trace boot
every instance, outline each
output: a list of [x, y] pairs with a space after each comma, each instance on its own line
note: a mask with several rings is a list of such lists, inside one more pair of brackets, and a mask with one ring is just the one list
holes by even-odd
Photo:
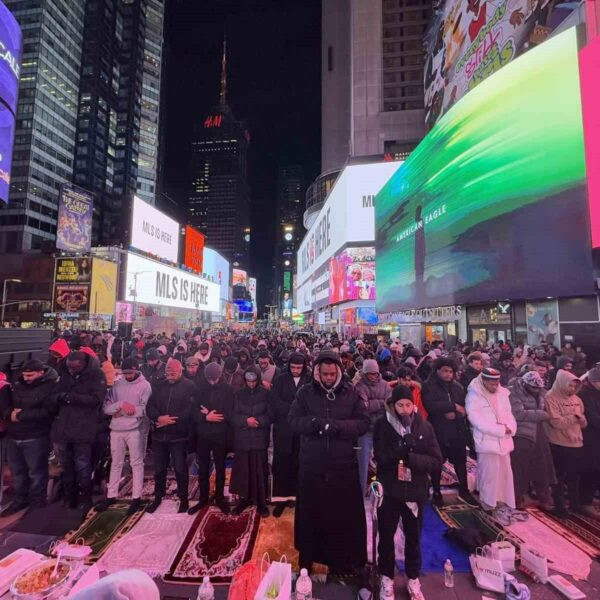
[[141, 500], [140, 498], [136, 498], [131, 501], [130, 507], [129, 505], [127, 512], [127, 516], [130, 516], [136, 513], [141, 507]]
[[178, 509], [178, 513], [187, 513], [189, 509], [189, 502], [187, 498], [182, 498], [184, 499], [180, 499], [179, 507]]
[[155, 497], [154, 501], [146, 508], [146, 512], [149, 513], [154, 513], [160, 505], [162, 501], [162, 497]]

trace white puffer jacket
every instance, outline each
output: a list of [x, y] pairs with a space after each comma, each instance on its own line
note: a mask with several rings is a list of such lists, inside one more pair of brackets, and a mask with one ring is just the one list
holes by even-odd
[[[512, 413], [508, 390], [501, 385], [493, 396], [483, 386], [481, 374], [469, 384], [466, 400], [467, 417], [472, 426], [476, 452], [506, 455], [513, 451], [514, 447], [513, 438], [518, 426]], [[506, 434], [506, 426], [510, 430], [510, 434]]]

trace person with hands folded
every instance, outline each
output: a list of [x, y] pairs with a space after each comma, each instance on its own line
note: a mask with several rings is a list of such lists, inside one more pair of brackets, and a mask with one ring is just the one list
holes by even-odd
[[405, 537], [405, 570], [407, 578], [407, 589], [412, 600], [423, 600], [419, 579], [421, 564], [421, 534], [423, 523], [424, 505], [428, 497], [429, 476], [441, 469], [443, 459], [433, 427], [415, 409], [412, 390], [404, 385], [397, 385], [387, 401], [386, 412], [375, 424], [373, 437], [377, 476], [384, 489], [384, 500], [378, 511], [379, 528], [378, 565], [381, 576], [380, 599], [385, 600], [394, 600], [394, 571], [395, 567], [394, 536], [400, 519]]
[[103, 511], [116, 502], [126, 450], [128, 450], [133, 482], [132, 500], [127, 513], [133, 514], [140, 509], [144, 477], [144, 432], [142, 424], [146, 414], [146, 408], [151, 392], [151, 385], [141, 372], [137, 358], [128, 357], [123, 360], [122, 367], [123, 378], [117, 381], [105, 400], [103, 409], [105, 414], [111, 416], [110, 428], [111, 468], [107, 491], [107, 498], [96, 506], [96, 511]]
[[224, 493], [228, 430], [233, 410], [234, 389], [222, 380], [223, 367], [216, 363], [209, 363], [203, 371], [204, 382], [199, 385], [192, 412], [196, 432], [199, 491], [200, 489], [199, 502], [188, 510], [188, 514], [194, 514], [209, 503], [209, 482], [211, 455], [214, 462], [216, 475], [215, 496], [215, 503], [224, 514], [229, 513], [229, 508], [225, 500]]
[[150, 513], [154, 512], [161, 503], [166, 491], [166, 478], [170, 459], [175, 472], [177, 483], [177, 492], [180, 502], [178, 512], [183, 513], [189, 509], [188, 496], [188, 486], [189, 482], [186, 447], [189, 436], [193, 402], [197, 392], [196, 386], [189, 380], [183, 377], [183, 368], [181, 362], [170, 357], [167, 363], [165, 373], [165, 380], [157, 382], [153, 388], [147, 407], [147, 414], [154, 425], [152, 440], [155, 465], [155, 499], [145, 510]]
[[473, 429], [473, 436], [478, 458], [478, 469], [477, 478], [481, 504], [486, 511], [494, 511], [494, 516], [503, 526], [510, 525], [512, 517], [524, 520], [527, 514], [515, 510], [515, 494], [510, 455], [514, 448], [513, 437], [517, 430], [517, 424], [512, 412], [508, 390], [500, 385], [501, 372], [493, 368], [485, 368], [469, 385], [466, 400], [466, 412]]
[[235, 456], [232, 471], [230, 488], [231, 492], [239, 495], [240, 499], [233, 512], [239, 514], [253, 503], [257, 505], [259, 515], [265, 519], [270, 514], [266, 503], [268, 484], [268, 457], [267, 452], [270, 441], [270, 431], [272, 420], [270, 392], [262, 386], [260, 368], [251, 365], [244, 373], [245, 386], [235, 394], [232, 422], [234, 429], [234, 444]]

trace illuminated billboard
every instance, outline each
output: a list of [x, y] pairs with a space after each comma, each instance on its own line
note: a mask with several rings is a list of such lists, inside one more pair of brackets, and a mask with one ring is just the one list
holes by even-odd
[[117, 288], [117, 278], [118, 268], [116, 263], [98, 258], [94, 256], [92, 266], [92, 276], [90, 296], [90, 313], [97, 314], [108, 314], [112, 315], [115, 311], [115, 307]]
[[525, 51], [545, 41], [552, 32], [578, 7], [578, 3], [560, 1], [551, 3], [546, 0], [500, 0], [493, 2], [482, 0], [444, 0], [435, 11], [425, 39], [426, 62], [424, 72], [425, 102], [425, 116], [427, 124], [431, 126], [453, 105], [480, 83]]
[[204, 273], [212, 277], [220, 286], [220, 295], [221, 299], [229, 300], [230, 272], [230, 263], [219, 253], [213, 249], [205, 246], [203, 254], [203, 263]]
[[203, 269], [203, 258], [205, 243], [205, 235], [187, 224], [185, 231], [185, 255], [184, 262], [185, 266], [199, 273], [205, 272]]
[[347, 248], [335, 257], [331, 259], [329, 273], [330, 278], [329, 289], [329, 303], [331, 304], [348, 300], [375, 300], [375, 248], [371, 246], [358, 248]]
[[233, 273], [232, 286], [238, 286], [245, 287], [247, 290], [248, 284], [248, 276], [246, 271], [240, 269], [234, 268]]
[[131, 246], [137, 249], [174, 263], [178, 263], [179, 241], [179, 224], [151, 205], [137, 197], [134, 197], [131, 227]]
[[60, 188], [56, 241], [56, 248], [69, 252], [89, 252], [91, 248], [93, 209], [94, 198], [93, 194], [84, 189], [69, 183], [63, 183]]
[[534, 48], [481, 83], [445, 114], [376, 197], [376, 228], [377, 312], [513, 298], [531, 298], [594, 294], [579, 76], [577, 32], [572, 28]]
[[214, 312], [219, 312], [220, 306], [220, 290], [219, 285], [190, 273], [129, 252], [127, 256], [126, 291], [126, 300], [147, 304], [161, 305], [165, 306]]
[[7, 8], [4, 3], [0, 1], [0, 199], [7, 203], [9, 193], [13, 143], [20, 71], [21, 49], [21, 30], [15, 18]]

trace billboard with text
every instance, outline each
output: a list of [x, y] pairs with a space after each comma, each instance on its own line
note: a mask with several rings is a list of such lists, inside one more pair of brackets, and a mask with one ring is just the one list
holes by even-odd
[[86, 253], [90, 251], [92, 240], [92, 230], [93, 208], [94, 199], [93, 194], [84, 189], [69, 183], [61, 184], [59, 200], [56, 245], [56, 249], [72, 252]]
[[137, 249], [174, 263], [178, 263], [179, 245], [179, 224], [153, 206], [137, 197], [134, 197], [131, 227], [131, 246]]
[[185, 266], [199, 273], [205, 272], [203, 269], [203, 258], [205, 243], [205, 235], [189, 225], [187, 225], [185, 229], [185, 253], [184, 262]]

